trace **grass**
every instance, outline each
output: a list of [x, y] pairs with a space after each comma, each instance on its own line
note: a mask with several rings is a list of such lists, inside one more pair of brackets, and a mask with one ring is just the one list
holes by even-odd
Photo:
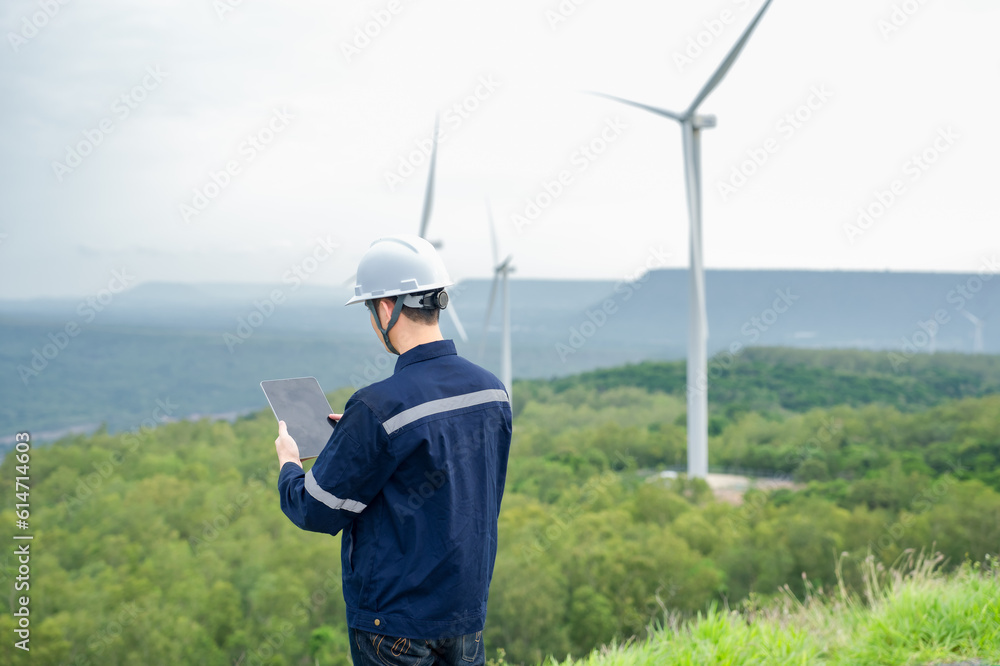
[[912, 665], [965, 663], [980, 666], [1000, 664], [1000, 560], [988, 557], [985, 563], [966, 563], [947, 576], [938, 569], [942, 556], [928, 557], [908, 552], [904, 560], [887, 571], [870, 558], [866, 563], [864, 591], [853, 595], [841, 587], [832, 594], [810, 588], [805, 600], [796, 599], [786, 588], [781, 598], [762, 607], [751, 601], [738, 610], [713, 608], [689, 622], [683, 622], [671, 615], [644, 640], [601, 648], [583, 659], [549, 660], [545, 666], [575, 666], [750, 665]]

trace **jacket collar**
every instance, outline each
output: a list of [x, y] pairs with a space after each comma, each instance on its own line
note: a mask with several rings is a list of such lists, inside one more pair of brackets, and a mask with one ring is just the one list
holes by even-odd
[[398, 372], [406, 366], [446, 355], [457, 355], [457, 351], [453, 340], [442, 340], [419, 345], [400, 355], [395, 364], [394, 373]]

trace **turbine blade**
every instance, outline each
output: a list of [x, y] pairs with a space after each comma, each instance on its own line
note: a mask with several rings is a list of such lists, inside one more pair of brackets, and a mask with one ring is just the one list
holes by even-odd
[[419, 236], [426, 239], [426, 234], [433, 205], [437, 146], [438, 136], [439, 116], [435, 115], [434, 129], [432, 137], [432, 146], [429, 163], [429, 168], [420, 227]]
[[349, 287], [353, 288], [356, 285], [357, 273], [355, 273], [341, 284], [345, 287]]
[[493, 265], [496, 266], [499, 262], [499, 254], [494, 221], [491, 206], [489, 201], [487, 198], [486, 203], [488, 218], [491, 234]]
[[674, 112], [633, 101], [604, 93], [596, 92], [589, 92], [588, 94], [606, 98], [624, 104], [628, 105], [653, 113], [657, 115], [664, 116], [682, 123], [684, 118], [681, 115]]
[[488, 327], [492, 311], [495, 301], [498, 283], [500, 278], [500, 271], [496, 271], [494, 277], [491, 287], [491, 290], [486, 312], [486, 316], [484, 326], [484, 331], [488, 330]]
[[448, 306], [445, 310], [448, 314], [460, 337], [463, 342], [468, 342], [468, 337], [455, 308], [453, 302], [450, 302]]
[[704, 100], [721, 82], [739, 56], [772, 0], [766, 0], [761, 8], [709, 80], [695, 98], [684, 114], [685, 117], [691, 117]]
[[484, 352], [486, 340], [488, 333], [488, 329], [496, 294], [498, 281], [500, 276], [500, 271], [495, 272], [495, 273], [491, 288], [490, 296], [488, 302], [484, 324], [484, 330], [480, 348], [480, 356], [482, 356]]

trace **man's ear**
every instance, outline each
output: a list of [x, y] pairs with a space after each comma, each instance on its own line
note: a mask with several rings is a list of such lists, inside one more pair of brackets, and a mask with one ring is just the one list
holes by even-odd
[[383, 298], [378, 301], [378, 309], [380, 316], [384, 315], [384, 320], [383, 325], [387, 325], [391, 318], [395, 303], [394, 300], [387, 298]]

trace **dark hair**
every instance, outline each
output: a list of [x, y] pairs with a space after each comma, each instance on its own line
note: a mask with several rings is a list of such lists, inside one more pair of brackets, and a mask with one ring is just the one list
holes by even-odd
[[[440, 309], [434, 309], [412, 308], [404, 305], [401, 310], [401, 314], [411, 321], [425, 325], [433, 325], [439, 322]], [[395, 304], [396, 297], [387, 297], [383, 299], [375, 299], [376, 301], [381, 300], [385, 300]]]
[[402, 315], [415, 322], [426, 325], [433, 325], [439, 323], [440, 309], [432, 309], [412, 308], [404, 305], [402, 309]]

